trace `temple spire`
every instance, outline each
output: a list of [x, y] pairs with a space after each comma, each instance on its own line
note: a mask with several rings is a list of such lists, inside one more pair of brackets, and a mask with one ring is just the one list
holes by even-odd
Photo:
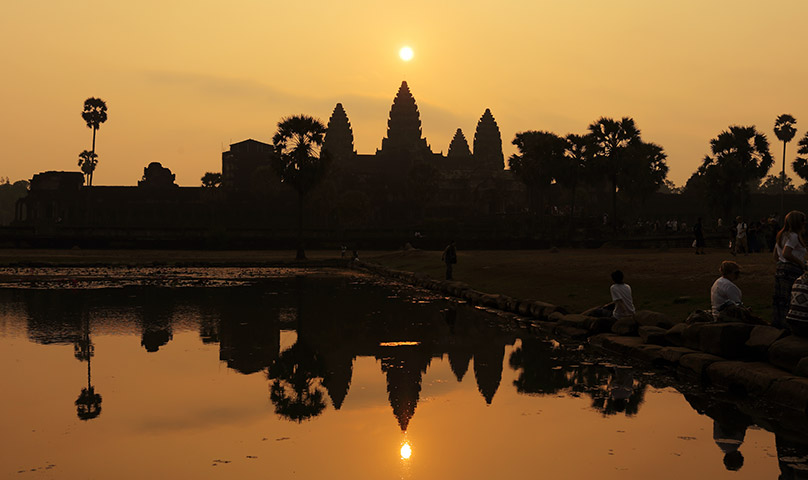
[[354, 139], [351, 125], [346, 113], [341, 103], [337, 103], [329, 120], [323, 148], [331, 154], [331, 161], [338, 165], [344, 161], [353, 158], [356, 154], [354, 147]]
[[471, 154], [468, 143], [461, 129], [458, 128], [449, 146], [447, 157], [453, 158], [454, 157], [470, 157]]
[[485, 168], [495, 170], [503, 170], [505, 166], [500, 130], [490, 110], [486, 109], [479, 121], [476, 130], [474, 140], [474, 150], [473, 154], [477, 164]]
[[410, 91], [406, 81], [403, 81], [392, 104], [388, 121], [387, 137], [382, 140], [381, 152], [387, 154], [399, 154], [420, 155], [430, 152], [426, 139], [422, 137], [420, 116], [415, 100]]

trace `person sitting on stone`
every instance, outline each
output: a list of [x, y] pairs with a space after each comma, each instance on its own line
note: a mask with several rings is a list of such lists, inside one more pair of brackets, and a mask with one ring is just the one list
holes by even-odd
[[802, 337], [808, 337], [808, 273], [805, 273], [796, 279], [792, 287], [791, 296], [791, 300], [788, 312], [786, 316], [786, 328], [796, 335]]
[[635, 313], [631, 288], [628, 284], [624, 283], [624, 275], [621, 270], [617, 270], [611, 273], [611, 277], [614, 283], [610, 286], [610, 292], [614, 307], [612, 316], [617, 319], [633, 316]]
[[742, 294], [740, 288], [734, 283], [740, 278], [741, 272], [740, 267], [736, 262], [730, 261], [723, 261], [720, 266], [719, 271], [721, 275], [713, 284], [711, 288], [711, 298], [712, 312], [714, 319], [718, 319], [720, 313], [731, 306], [742, 306]]

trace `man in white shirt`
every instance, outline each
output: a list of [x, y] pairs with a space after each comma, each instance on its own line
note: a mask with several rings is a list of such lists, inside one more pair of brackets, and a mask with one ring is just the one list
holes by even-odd
[[713, 284], [711, 288], [711, 301], [713, 318], [717, 319], [720, 311], [731, 305], [741, 305], [742, 295], [741, 291], [734, 282], [738, 280], [741, 274], [740, 267], [736, 262], [730, 261], [723, 261], [719, 269], [721, 275]]
[[611, 277], [614, 283], [610, 288], [611, 297], [614, 304], [613, 317], [618, 319], [633, 316], [635, 312], [635, 308], [633, 302], [631, 287], [623, 282], [624, 276], [623, 271], [617, 270], [611, 273]]
[[748, 246], [747, 235], [748, 226], [739, 215], [736, 219], [737, 223], [736, 228], [736, 240], [734, 245], [735, 249], [734, 254], [740, 254], [742, 249], [744, 253], [747, 256], [749, 252]]

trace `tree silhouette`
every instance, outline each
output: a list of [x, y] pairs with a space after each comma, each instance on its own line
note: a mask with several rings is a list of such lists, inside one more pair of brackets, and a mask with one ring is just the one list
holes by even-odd
[[321, 414], [325, 408], [325, 393], [319, 383], [314, 380], [323, 377], [324, 371], [320, 357], [298, 339], [296, 343], [282, 353], [268, 370], [268, 376], [273, 382], [270, 386], [270, 399], [275, 406], [275, 412], [288, 419], [299, 423]]
[[620, 190], [626, 193], [628, 197], [640, 201], [645, 200], [651, 194], [659, 190], [664, 184], [668, 170], [666, 162], [667, 156], [661, 146], [652, 143], [636, 142], [626, 148], [622, 176], [620, 183]]
[[508, 160], [510, 170], [527, 186], [529, 206], [532, 212], [541, 214], [544, 210], [544, 197], [548, 188], [560, 169], [565, 157], [566, 140], [553, 133], [544, 131], [527, 131], [517, 133], [512, 143], [517, 146], [519, 153], [511, 155]]
[[611, 183], [612, 206], [612, 221], [613, 229], [617, 230], [619, 224], [617, 214], [617, 196], [619, 180], [623, 170], [622, 162], [625, 150], [629, 145], [640, 141], [640, 131], [636, 128], [633, 118], [625, 117], [618, 121], [604, 116], [588, 126], [597, 150], [597, 160], [598, 169], [604, 173]]
[[[82, 114], [82, 118], [86, 121], [87, 127], [92, 129], [93, 132], [91, 156], [97, 164], [97, 157], [95, 153], [95, 147], [96, 133], [102, 123], [107, 120], [107, 108], [106, 104], [102, 99], [91, 97], [85, 100]], [[93, 173], [95, 166], [94, 162], [89, 173], [89, 180], [88, 185], [92, 186]]]
[[329, 156], [327, 151], [322, 150], [326, 128], [320, 121], [312, 117], [304, 115], [297, 115], [282, 119], [278, 124], [278, 129], [273, 138], [273, 146], [274, 150], [271, 163], [282, 182], [289, 185], [298, 192], [298, 243], [296, 259], [301, 260], [306, 259], [302, 239], [303, 215], [303, 206], [306, 195], [323, 179], [329, 163]]
[[97, 164], [97, 156], [93, 151], [83, 150], [79, 155], [78, 165], [85, 176], [85, 181], [89, 186], [91, 182], [91, 177], [94, 170]]
[[89, 325], [89, 319], [85, 317], [82, 321], [82, 336], [74, 345], [74, 356], [80, 361], [87, 362], [87, 387], [83, 388], [79, 396], [75, 402], [78, 418], [85, 421], [96, 418], [100, 415], [102, 398], [100, 394], [95, 393], [94, 387], [91, 383], [91, 359], [94, 355], [94, 346], [90, 338]]
[[798, 153], [799, 155], [792, 164], [792, 167], [797, 175], [804, 180], [808, 181], [808, 131], [805, 135], [798, 143]]
[[209, 188], [216, 188], [221, 186], [222, 180], [222, 174], [217, 172], [206, 172], [201, 178], [202, 186]]
[[797, 190], [791, 178], [786, 175], [782, 175], [782, 173], [778, 173], [777, 175], [767, 175], [756, 191], [759, 193], [774, 195], [778, 194], [784, 191], [787, 193], [796, 193]]
[[570, 232], [572, 232], [576, 201], [576, 191], [581, 182], [587, 180], [587, 171], [591, 168], [591, 164], [595, 150], [593, 139], [590, 135], [583, 136], [574, 134], [570, 134], [565, 137], [566, 143], [564, 153], [564, 160], [560, 166], [556, 174], [556, 179], [561, 185], [570, 190], [571, 205], [570, 214]]
[[756, 131], [755, 126], [730, 126], [728, 130], [723, 131], [715, 138], [710, 141], [712, 156], [706, 155], [697, 173], [705, 180], [707, 194], [712, 203], [721, 209], [726, 218], [731, 218], [732, 208], [738, 206], [742, 208], [748, 203], [750, 191], [749, 184], [757, 185], [774, 163], [769, 150], [769, 143], [766, 136]]
[[785, 175], [786, 150], [786, 146], [794, 137], [796, 133], [796, 119], [789, 114], [782, 114], [777, 117], [775, 122], [774, 131], [778, 139], [783, 142], [783, 159], [781, 175], [781, 192], [780, 212], [784, 212]]

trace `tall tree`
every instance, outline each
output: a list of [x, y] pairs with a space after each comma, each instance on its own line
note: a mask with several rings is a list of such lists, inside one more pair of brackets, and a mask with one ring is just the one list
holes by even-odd
[[720, 208], [727, 219], [731, 218], [732, 208], [744, 208], [749, 199], [750, 183], [757, 185], [772, 166], [773, 160], [769, 150], [769, 143], [765, 135], [758, 132], [754, 126], [730, 126], [728, 130], [723, 131], [715, 138], [710, 141], [712, 156], [706, 155], [698, 171], [699, 176], [703, 177], [707, 188], [708, 197], [716, 206]]
[[808, 131], [805, 135], [798, 143], [798, 156], [792, 164], [792, 167], [797, 175], [804, 180], [808, 181]]
[[541, 213], [544, 207], [544, 198], [547, 190], [557, 174], [564, 159], [566, 144], [566, 140], [553, 133], [544, 131], [528, 131], [517, 133], [512, 143], [518, 148], [519, 153], [511, 155], [508, 160], [510, 170], [527, 186], [529, 204], [531, 211]]
[[280, 178], [281, 182], [289, 185], [298, 192], [298, 243], [296, 259], [301, 260], [306, 259], [302, 238], [304, 201], [309, 192], [322, 180], [328, 167], [329, 159], [328, 151], [322, 149], [326, 128], [320, 121], [312, 117], [304, 115], [297, 115], [284, 118], [278, 124], [278, 129], [273, 138], [273, 154], [271, 162], [273, 168]]
[[85, 182], [89, 185], [91, 185], [91, 177], [94, 170], [97, 164], [97, 156], [93, 151], [83, 150], [79, 155], [78, 165], [85, 176]]
[[621, 180], [619, 187], [628, 197], [636, 201], [643, 201], [651, 194], [659, 190], [664, 184], [668, 171], [668, 167], [666, 163], [667, 156], [661, 146], [653, 143], [635, 142], [626, 149]]
[[640, 131], [636, 126], [632, 118], [624, 117], [620, 121], [609, 118], [602, 117], [588, 127], [598, 152], [597, 153], [599, 168], [611, 182], [612, 207], [612, 221], [613, 229], [617, 230], [619, 224], [617, 216], [617, 195], [620, 178], [623, 167], [622, 161], [625, 149], [631, 144], [641, 141]]
[[95, 147], [96, 133], [102, 123], [107, 120], [107, 108], [106, 104], [102, 99], [91, 97], [85, 100], [83, 109], [82, 116], [86, 123], [88, 128], [91, 128], [93, 132], [91, 152], [95, 160], [90, 171], [88, 179], [88, 185], [92, 186], [93, 173], [97, 159], [95, 152]]
[[796, 119], [789, 114], [782, 114], [777, 117], [775, 122], [774, 131], [778, 139], [783, 142], [783, 159], [781, 175], [780, 212], [784, 212], [784, 203], [785, 181], [786, 177], [785, 173], [786, 153], [786, 149], [787, 143], [793, 139], [796, 133]]
[[581, 183], [586, 180], [587, 169], [591, 167], [591, 162], [595, 151], [595, 147], [591, 135], [584, 135], [570, 134], [565, 137], [564, 161], [555, 176], [556, 180], [562, 186], [570, 190], [571, 207], [570, 212], [570, 232], [573, 228], [573, 220], [575, 211], [576, 199], [576, 190]]

